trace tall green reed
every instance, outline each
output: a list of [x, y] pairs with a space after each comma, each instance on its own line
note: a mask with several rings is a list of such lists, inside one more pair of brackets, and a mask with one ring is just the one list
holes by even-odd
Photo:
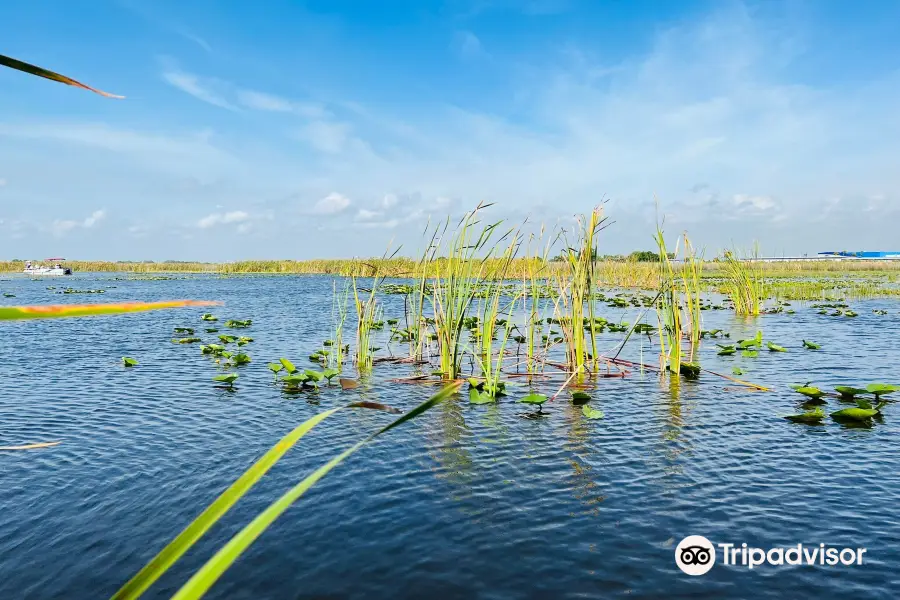
[[[454, 231], [449, 232], [449, 219], [439, 228], [434, 237], [435, 241], [428, 254], [428, 261], [432, 265], [434, 274], [431, 285], [433, 310], [438, 343], [440, 372], [445, 379], [455, 379], [459, 375], [463, 353], [463, 334], [466, 315], [486, 277], [486, 261], [492, 257], [495, 247], [506, 235], [492, 242], [494, 236], [501, 221], [481, 226], [478, 214], [490, 204], [480, 204], [461, 219]], [[445, 254], [438, 257], [439, 251]]]

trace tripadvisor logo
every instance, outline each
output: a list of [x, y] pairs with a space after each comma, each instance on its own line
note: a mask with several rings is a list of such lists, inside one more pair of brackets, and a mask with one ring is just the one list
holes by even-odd
[[768, 550], [750, 547], [745, 543], [739, 545], [728, 543], [714, 544], [702, 536], [688, 536], [679, 543], [675, 551], [676, 564], [685, 573], [692, 576], [704, 575], [715, 565], [717, 556], [716, 545], [721, 551], [722, 565], [727, 566], [738, 566], [753, 569], [762, 565], [779, 566], [789, 565], [794, 566], [806, 565], [813, 566], [862, 565], [866, 548], [844, 548], [830, 547], [825, 544], [808, 546], [801, 543], [794, 546], [773, 548]]
[[706, 537], [694, 535], [684, 538], [677, 546], [675, 552], [676, 565], [685, 573], [692, 576], [697, 576], [706, 574], [714, 565], [716, 560], [716, 553], [713, 545]]

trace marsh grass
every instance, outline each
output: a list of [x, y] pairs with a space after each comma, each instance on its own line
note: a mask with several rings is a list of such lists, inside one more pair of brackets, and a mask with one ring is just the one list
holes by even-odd
[[765, 298], [764, 280], [759, 268], [759, 248], [756, 244], [753, 253], [742, 258], [737, 255], [735, 251], [725, 251], [723, 264], [725, 279], [724, 292], [731, 299], [736, 314], [740, 316], [758, 316]]
[[[464, 325], [470, 306], [487, 279], [487, 261], [492, 258], [496, 247], [509, 233], [494, 240], [500, 221], [481, 226], [479, 213], [491, 205], [479, 204], [475, 209], [464, 216], [453, 231], [449, 230], [449, 219], [439, 226], [433, 237], [434, 241], [428, 252], [428, 263], [434, 266], [431, 280], [432, 304], [439, 349], [439, 369], [445, 379], [456, 379], [460, 372], [463, 350]], [[438, 252], [444, 252], [443, 256], [438, 257]]]
[[[562, 240], [566, 247], [563, 253], [564, 261], [568, 268], [566, 271], [557, 271], [555, 279], [558, 294], [554, 304], [560, 326], [563, 332], [566, 346], [567, 365], [572, 372], [583, 372], [586, 368], [595, 366], [598, 357], [595, 331], [593, 325], [595, 320], [593, 296], [595, 289], [596, 275], [595, 271], [597, 251], [596, 236], [603, 228], [606, 221], [603, 212], [602, 206], [596, 206], [589, 215], [578, 216], [577, 238], [571, 243], [566, 234], [562, 232]], [[587, 337], [585, 335], [585, 323], [589, 324]]]

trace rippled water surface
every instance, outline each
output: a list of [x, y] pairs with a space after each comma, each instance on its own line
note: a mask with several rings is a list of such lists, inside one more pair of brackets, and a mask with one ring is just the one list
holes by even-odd
[[[745, 379], [773, 387], [772, 393], [753, 392], [710, 374], [675, 388], [635, 369], [625, 379], [602, 379], [591, 392], [606, 418], [590, 422], [562, 396], [547, 407], [547, 419], [524, 419], [515, 392], [499, 405], [470, 405], [465, 397], [454, 399], [381, 438], [327, 476], [268, 530], [209, 593], [210, 598], [539, 598], [614, 597], [796, 598], [803, 597], [894, 598], [900, 594], [900, 463], [897, 459], [900, 406], [887, 405], [883, 421], [868, 429], [850, 429], [831, 422], [815, 427], [792, 424], [778, 417], [797, 412], [797, 397], [786, 385], [811, 381], [821, 386], [900, 380], [900, 302], [854, 301], [857, 319], [824, 316], [798, 303], [796, 315], [768, 315], [748, 323], [725, 311], [706, 311], [706, 328], [724, 328], [735, 340], [763, 330], [766, 338], [789, 348], [788, 354], [761, 352], [758, 359], [717, 357], [713, 342], [704, 343], [702, 365], [724, 375], [740, 363]], [[0, 446], [62, 439], [55, 449], [0, 453], [0, 598], [107, 598], [283, 434], [318, 411], [362, 397], [407, 409], [424, 400], [435, 388], [387, 381], [410, 374], [409, 366], [380, 365], [358, 390], [343, 392], [335, 385], [318, 392], [284, 397], [264, 364], [285, 355], [302, 364], [329, 334], [332, 280], [326, 277], [192, 278], [164, 281], [117, 281], [108, 276], [77, 275], [62, 282], [6, 277], [0, 284], [6, 304], [195, 298], [225, 301], [215, 312], [221, 318], [252, 318], [251, 364], [241, 368], [236, 393], [216, 389], [210, 379], [218, 371], [196, 346], [171, 344], [173, 326], [190, 326], [203, 335], [202, 310], [186, 309], [120, 316], [0, 324]], [[289, 453], [235, 509], [145, 597], [168, 598], [213, 551], [284, 490], [339, 451], [392, 418], [372, 411], [346, 412], [327, 419]], [[802, 543], [868, 548], [862, 566], [737, 568], [717, 565], [707, 576], [690, 578], [679, 571], [674, 561], [675, 545], [691, 533], [724, 542], [767, 548]], [[655, 364], [657, 348], [635, 336], [621, 356]], [[107, 289], [103, 296], [57, 295], [47, 285]], [[600, 315], [634, 321], [637, 312], [601, 307]], [[386, 318], [402, 313], [402, 297], [388, 297]], [[623, 334], [603, 334], [602, 348], [614, 348]], [[140, 366], [125, 370], [118, 361], [123, 354], [138, 359]], [[821, 351], [803, 351], [802, 338], [822, 343]], [[831, 398], [828, 411], [842, 407]]]

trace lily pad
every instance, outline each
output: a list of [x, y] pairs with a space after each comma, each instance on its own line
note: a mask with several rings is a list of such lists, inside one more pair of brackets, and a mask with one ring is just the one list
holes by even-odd
[[874, 394], [878, 398], [883, 395], [889, 394], [900, 390], [900, 386], [896, 385], [880, 383], [873, 383], [866, 386], [867, 392]]
[[598, 409], [593, 408], [589, 405], [585, 404], [582, 409], [582, 413], [586, 418], [591, 419], [603, 419], [604, 415], [603, 411]]
[[807, 340], [802, 340], [804, 348], [808, 349], [815, 350], [821, 349], [821, 345]]
[[298, 370], [291, 361], [285, 358], [279, 358], [280, 362], [288, 373], [294, 373]]
[[476, 387], [471, 387], [469, 390], [469, 399], [470, 403], [475, 404], [485, 404], [492, 403], [496, 401], [495, 397], [485, 392], [480, 392]]
[[225, 374], [219, 375], [213, 377], [213, 381], [221, 382], [226, 384], [232, 386], [234, 382], [239, 376], [235, 373], [229, 373]]
[[842, 398], [847, 399], [853, 398], [858, 395], [870, 393], [867, 389], [853, 387], [851, 386], [835, 386], [834, 389], [839, 393]]
[[799, 393], [810, 398], [814, 399], [818, 399], [826, 395], [825, 392], [818, 388], [813, 386], [803, 386], [805, 387], [800, 387], [795, 390]]
[[785, 416], [784, 418], [795, 423], [812, 424], [820, 424], [825, 415], [824, 411], [820, 407], [813, 410], [799, 414]]
[[767, 345], [768, 349], [773, 352], [787, 352], [787, 349], [783, 347], [772, 342], [768, 342]]
[[574, 405], [583, 405], [591, 400], [591, 396], [584, 392], [580, 391], [576, 391], [572, 393], [572, 400]]
[[130, 357], [122, 357], [122, 362], [124, 367], [132, 367], [137, 365], [138, 361], [137, 360]]

